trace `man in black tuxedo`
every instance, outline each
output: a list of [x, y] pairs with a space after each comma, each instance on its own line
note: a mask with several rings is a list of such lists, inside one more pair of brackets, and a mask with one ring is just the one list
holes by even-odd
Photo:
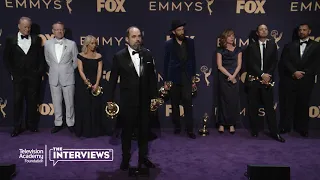
[[273, 90], [270, 85], [274, 71], [277, 65], [277, 47], [275, 42], [267, 40], [268, 33], [268, 29], [266, 25], [262, 24], [257, 27], [256, 32], [258, 37], [258, 41], [251, 43], [247, 48], [247, 55], [246, 64], [247, 72], [246, 81], [248, 96], [248, 100], [249, 116], [251, 128], [251, 133], [253, 137], [258, 137], [258, 124], [257, 122], [259, 118], [258, 114], [259, 105], [260, 99], [263, 104], [265, 109], [265, 115], [267, 120], [268, 126], [271, 136], [278, 141], [285, 142], [285, 140], [280, 136], [278, 131], [275, 111], [273, 107]]
[[157, 82], [153, 58], [150, 51], [141, 47], [141, 32], [136, 26], [128, 28], [126, 37], [127, 47], [116, 53], [114, 57], [109, 81], [110, 87], [108, 94], [108, 105], [113, 101], [114, 91], [118, 80], [118, 76], [120, 76], [120, 106], [122, 133], [122, 161], [119, 169], [128, 170], [131, 156], [131, 145], [132, 133], [134, 132], [134, 128], [137, 127], [137, 134], [139, 149], [139, 163], [138, 167], [142, 167], [144, 165], [149, 168], [153, 168], [156, 166], [147, 158], [148, 149], [149, 117], [151, 101], [157, 97]]
[[285, 113], [279, 124], [281, 133], [286, 133], [291, 131], [291, 126], [293, 121], [294, 130], [298, 132], [302, 137], [308, 137], [309, 113], [309, 102], [312, 92], [314, 85], [315, 76], [319, 67], [319, 61], [320, 55], [319, 43], [310, 39], [309, 36], [311, 32], [311, 27], [307, 24], [301, 24], [298, 31], [299, 39], [290, 43], [284, 48], [282, 53], [283, 69], [283, 74], [282, 78], [280, 82], [285, 89], [285, 101], [283, 105], [285, 110], [284, 111]]
[[181, 132], [180, 115], [180, 110], [179, 106], [181, 102], [183, 105], [186, 123], [186, 128], [187, 134], [190, 138], [195, 139], [196, 137], [193, 131], [193, 119], [192, 96], [192, 86], [196, 84], [191, 83], [195, 77], [196, 73], [196, 63], [194, 41], [195, 40], [185, 37], [185, 33], [184, 26], [187, 24], [177, 20], [173, 20], [171, 25], [172, 39], [166, 41], [165, 45], [164, 68], [164, 74], [163, 79], [165, 83], [164, 85], [165, 89], [168, 89], [167, 82], [172, 82], [172, 88], [170, 89], [170, 93], [172, 109], [172, 119], [175, 129], [173, 134], [178, 134]]
[[31, 19], [26, 17], [22, 17], [19, 21], [18, 27], [20, 32], [7, 38], [4, 50], [4, 63], [6, 67], [13, 79], [14, 111], [14, 115], [13, 119], [14, 129], [11, 135], [13, 137], [19, 135], [22, 131], [22, 122], [21, 117], [23, 105], [23, 100], [26, 99], [27, 110], [26, 123], [26, 128], [33, 132], [38, 132], [37, 109], [37, 104], [39, 99], [41, 78], [44, 72], [45, 63], [43, 50], [42, 45], [42, 41], [40, 37], [31, 35], [30, 34], [31, 27], [32, 23]]

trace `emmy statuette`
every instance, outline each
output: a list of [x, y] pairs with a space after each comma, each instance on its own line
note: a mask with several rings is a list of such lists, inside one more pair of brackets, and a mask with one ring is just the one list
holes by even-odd
[[207, 126], [208, 124], [209, 117], [207, 113], [205, 113], [202, 120], [202, 127], [203, 128], [199, 129], [199, 135], [203, 136], [207, 136], [209, 135], [209, 131]]

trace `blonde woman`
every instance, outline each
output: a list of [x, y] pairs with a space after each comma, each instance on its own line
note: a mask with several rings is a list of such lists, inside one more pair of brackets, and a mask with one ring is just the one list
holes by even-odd
[[[76, 82], [75, 109], [76, 107], [76, 135], [86, 137], [96, 137], [102, 135], [106, 132], [105, 125], [103, 124], [104, 114], [102, 103], [102, 95], [94, 96], [91, 94], [91, 90], [96, 90], [99, 85], [100, 87], [100, 79], [101, 81], [103, 63], [101, 54], [96, 51], [97, 45], [97, 39], [89, 34], [84, 40], [82, 48], [81, 53], [78, 54], [78, 69], [79, 75]], [[89, 90], [87, 85], [88, 79], [93, 86]]]
[[236, 122], [240, 117], [239, 112], [240, 112], [239, 84], [239, 72], [241, 68], [242, 60], [242, 53], [240, 48], [235, 46], [235, 34], [233, 30], [227, 29], [221, 34], [220, 39], [220, 46], [217, 50], [217, 66], [219, 71], [218, 75], [219, 83], [219, 115], [218, 120], [219, 128], [218, 132], [223, 133], [224, 131], [224, 127], [227, 126], [229, 127], [229, 132], [234, 135]]

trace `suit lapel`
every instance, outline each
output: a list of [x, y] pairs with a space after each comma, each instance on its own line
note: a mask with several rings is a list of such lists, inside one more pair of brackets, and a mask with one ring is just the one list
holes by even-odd
[[314, 44], [315, 43], [311, 40], [309, 40], [309, 42], [306, 47], [302, 56], [301, 59], [304, 60], [305, 58], [308, 54], [308, 53]]
[[271, 41], [267, 41], [266, 46], [266, 54], [264, 56], [264, 61], [266, 61], [269, 57], [273, 49], [271, 46], [272, 45]]
[[66, 52], [67, 47], [65, 39], [61, 40], [63, 41], [63, 46], [62, 53], [60, 61], [61, 63], [63, 59]]
[[126, 51], [124, 55], [124, 59], [126, 60], [126, 65], [128, 65], [128, 67], [131, 71], [132, 73], [136, 75], [136, 77], [139, 77], [134, 66], [133, 61], [131, 58], [131, 56], [130, 56], [128, 48], [126, 48]]
[[259, 61], [256, 63], [260, 66], [259, 67], [261, 66], [261, 62], [262, 58], [261, 60], [261, 54], [259, 41], [254, 42], [255, 44], [254, 48], [255, 47], [256, 56], [258, 56]]
[[18, 38], [16, 35], [13, 39], [13, 44], [18, 48], [21, 53], [25, 54], [25, 53], [22, 49], [18, 44]]
[[56, 54], [55, 44], [55, 40], [53, 40], [52, 42], [52, 46], [51, 44], [52, 48], [53, 51], [52, 52], [56, 62], [58, 63], [58, 60]]

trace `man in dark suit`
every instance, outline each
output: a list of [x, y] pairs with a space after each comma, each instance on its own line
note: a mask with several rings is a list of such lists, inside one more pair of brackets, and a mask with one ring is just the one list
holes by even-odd
[[42, 45], [42, 41], [40, 37], [36, 36], [30, 35], [31, 26], [32, 22], [30, 18], [24, 17], [19, 19], [18, 29], [19, 27], [19, 32], [13, 36], [9, 36], [6, 40], [3, 59], [6, 67], [13, 79], [14, 113], [13, 122], [14, 126], [14, 130], [11, 134], [12, 137], [19, 135], [22, 131], [22, 122], [21, 117], [23, 104], [23, 100], [26, 99], [27, 112], [26, 123], [26, 128], [33, 132], [38, 132], [37, 108], [37, 104], [39, 99], [41, 78], [43, 74], [44, 70], [45, 63], [43, 50]]
[[195, 77], [196, 73], [196, 60], [195, 55], [194, 40], [186, 37], [185, 38], [184, 27], [187, 24], [177, 20], [173, 20], [171, 26], [171, 30], [173, 38], [167, 41], [165, 45], [164, 70], [164, 74], [163, 79], [165, 83], [164, 85], [165, 89], [169, 89], [166, 82], [172, 82], [172, 86], [170, 90], [171, 103], [172, 107], [172, 118], [174, 126], [174, 133], [178, 135], [181, 131], [180, 116], [180, 111], [179, 106], [181, 101], [184, 109], [184, 117], [186, 120], [186, 128], [187, 134], [190, 138], [195, 139], [196, 137], [193, 131], [193, 119], [192, 96], [192, 82]]
[[260, 100], [263, 104], [265, 109], [265, 115], [267, 120], [268, 126], [271, 136], [275, 139], [280, 142], [285, 142], [285, 140], [280, 136], [278, 131], [275, 111], [273, 107], [273, 90], [270, 85], [274, 71], [277, 65], [277, 47], [275, 42], [267, 40], [268, 33], [268, 29], [266, 25], [262, 24], [257, 27], [256, 32], [258, 37], [258, 41], [251, 43], [247, 48], [247, 57], [246, 62], [247, 74], [246, 81], [248, 93], [248, 100], [249, 116], [251, 128], [251, 133], [253, 137], [258, 137], [258, 112]]
[[127, 47], [116, 53], [114, 57], [109, 81], [110, 85], [108, 103], [113, 102], [114, 91], [118, 80], [118, 76], [120, 76], [120, 103], [122, 134], [122, 161], [119, 169], [126, 170], [129, 168], [129, 163], [131, 156], [131, 145], [132, 133], [134, 132], [134, 128], [137, 127], [137, 133], [139, 149], [139, 163], [138, 167], [142, 167], [143, 164], [148, 168], [153, 168], [156, 166], [147, 158], [148, 150], [149, 116], [150, 110], [150, 105], [152, 100], [156, 99], [157, 95], [157, 82], [153, 58], [150, 51], [141, 47], [141, 32], [136, 26], [128, 28], [126, 37]]
[[281, 118], [279, 126], [281, 133], [286, 133], [291, 131], [291, 126], [293, 121], [294, 128], [300, 135], [304, 137], [308, 137], [309, 113], [309, 102], [312, 92], [314, 85], [315, 76], [319, 67], [319, 50], [319, 43], [316, 42], [310, 39], [309, 36], [311, 32], [311, 27], [307, 24], [301, 24], [298, 31], [299, 39], [294, 41], [290, 43], [284, 48], [282, 53], [283, 69], [283, 74], [282, 78], [280, 82], [283, 87], [285, 87], [285, 96], [286, 94], [285, 103], [283, 104], [285, 111], [284, 118]]

